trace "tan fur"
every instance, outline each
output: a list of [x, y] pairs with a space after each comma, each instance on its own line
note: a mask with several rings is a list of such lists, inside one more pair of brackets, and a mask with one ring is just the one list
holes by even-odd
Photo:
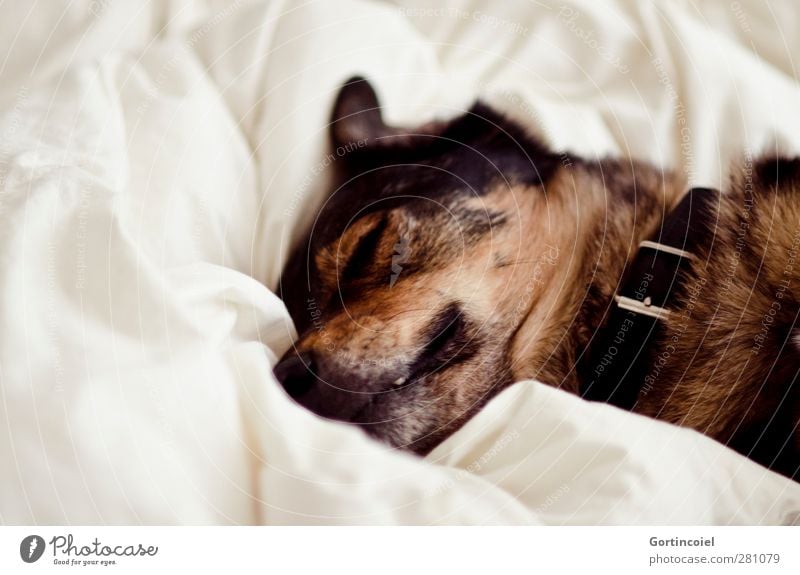
[[[796, 345], [785, 331], [794, 325], [796, 311], [792, 309], [800, 282], [800, 204], [795, 190], [783, 189], [778, 193], [764, 188], [756, 182], [746, 185], [740, 174], [721, 202], [715, 242], [701, 251], [686, 280], [691, 287], [691, 299], [682, 301], [669, 328], [664, 347], [674, 346], [651, 390], [645, 389], [636, 408], [641, 413], [697, 429], [727, 443], [748, 426], [763, 422], [774, 416], [797, 368], [797, 364], [786, 359], [796, 358]], [[795, 394], [786, 399], [794, 404], [783, 406], [794, 414], [795, 442], [800, 447], [797, 425], [800, 415]], [[786, 354], [779, 362], [776, 355], [782, 352]]]
[[[603, 310], [619, 286], [626, 263], [635, 255], [639, 242], [651, 235], [661, 222], [665, 211], [677, 202], [685, 185], [671, 173], [661, 173], [652, 167], [628, 161], [606, 161], [599, 166], [565, 166], [547, 186], [552, 234], [548, 242], [559, 247], [562, 261], [546, 285], [541, 286], [541, 301], [535, 300], [513, 343], [514, 371], [516, 379], [538, 379], [573, 392], [578, 392], [579, 381], [574, 370], [577, 350], [585, 346], [592, 333], [597, 327]], [[637, 189], [636, 202], [631, 204], [618, 200], [618, 189]]]

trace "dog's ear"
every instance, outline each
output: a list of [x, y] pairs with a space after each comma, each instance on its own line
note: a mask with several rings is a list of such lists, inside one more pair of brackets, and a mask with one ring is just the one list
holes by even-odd
[[442, 122], [431, 122], [415, 129], [406, 129], [389, 126], [383, 121], [379, 102], [375, 91], [368, 81], [361, 77], [353, 77], [344, 84], [336, 99], [331, 120], [331, 137], [334, 148], [357, 145], [357, 147], [375, 150], [391, 148], [407, 148], [424, 146], [434, 140], [429, 136], [434, 136], [442, 132], [447, 123]]
[[331, 121], [331, 135], [334, 146], [341, 146], [354, 143], [370, 142], [385, 135], [388, 130], [382, 119], [380, 107], [376, 93], [368, 81], [360, 77], [354, 77], [347, 81], [341, 89], [336, 100]]

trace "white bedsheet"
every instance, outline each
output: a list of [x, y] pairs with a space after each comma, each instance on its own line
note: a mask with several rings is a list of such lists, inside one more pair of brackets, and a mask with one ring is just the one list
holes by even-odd
[[0, 6], [0, 524], [402, 523], [655, 524], [791, 523], [800, 517], [800, 487], [696, 433], [588, 402], [535, 382], [520, 382], [506, 391], [425, 460], [390, 451], [353, 428], [320, 420], [292, 403], [273, 380], [270, 368], [291, 343], [291, 322], [273, 289], [288, 249], [325, 189], [326, 121], [340, 82], [358, 72], [374, 80], [391, 121], [415, 124], [434, 115], [454, 115], [480, 93], [522, 120], [555, 147], [593, 154], [629, 154], [686, 170], [693, 184], [721, 185], [730, 160], [761, 150], [800, 151], [800, 94], [793, 56], [800, 55], [800, 21], [790, 3], [645, 3], [456, 1], [432, 10], [426, 1], [377, 4], [359, 0], [221, 2], [17, 1]]

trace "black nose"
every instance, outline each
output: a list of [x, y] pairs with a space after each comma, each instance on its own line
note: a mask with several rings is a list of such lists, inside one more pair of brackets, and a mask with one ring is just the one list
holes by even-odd
[[330, 360], [323, 355], [318, 356], [313, 352], [297, 352], [292, 350], [274, 367], [273, 372], [286, 391], [298, 404], [323, 417], [336, 420], [353, 422], [355, 417], [372, 401], [373, 395], [369, 382], [351, 373], [343, 372], [336, 365], [332, 370]]
[[273, 371], [275, 376], [292, 398], [296, 399], [301, 396], [306, 394], [314, 385], [316, 381], [315, 371], [316, 371], [312, 355], [308, 353], [290, 353], [276, 365]]

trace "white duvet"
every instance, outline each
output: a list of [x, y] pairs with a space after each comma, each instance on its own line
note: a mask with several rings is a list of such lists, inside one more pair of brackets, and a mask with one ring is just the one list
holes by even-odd
[[588, 155], [632, 155], [687, 171], [692, 183], [719, 186], [731, 160], [766, 149], [800, 154], [800, 92], [794, 56], [800, 56], [800, 19], [792, 3], [733, 2], [503, 2], [475, 1], [375, 3], [360, 1], [155, 2], [18, 0], [0, 6], [0, 524], [401, 523], [405, 524], [792, 523], [800, 518], [800, 487], [696, 433], [588, 402], [533, 381], [513, 385], [425, 460], [388, 450], [351, 427], [320, 420], [292, 403], [271, 376], [271, 367], [292, 342], [292, 324], [274, 289], [288, 249], [326, 188], [326, 123], [338, 85], [357, 72], [374, 80], [392, 122], [407, 123], [458, 113], [479, 93], [524, 122], [554, 147]]

